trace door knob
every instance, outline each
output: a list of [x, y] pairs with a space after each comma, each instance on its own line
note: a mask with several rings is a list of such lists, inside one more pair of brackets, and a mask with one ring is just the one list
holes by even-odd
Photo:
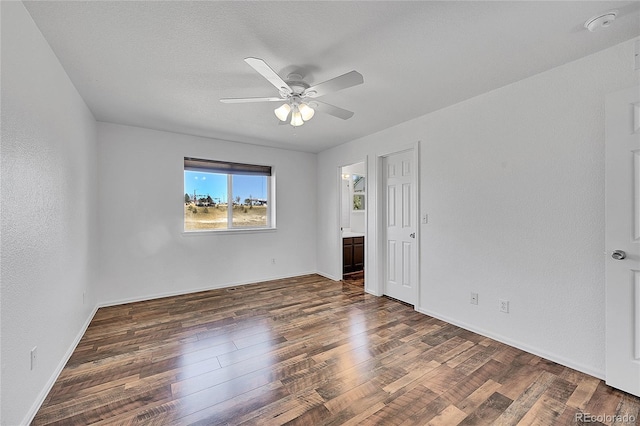
[[616, 260], [622, 260], [626, 258], [626, 254], [624, 251], [620, 250], [616, 250], [612, 252], [611, 257]]
[[415, 233], [411, 233], [409, 236], [412, 238], [415, 238]]

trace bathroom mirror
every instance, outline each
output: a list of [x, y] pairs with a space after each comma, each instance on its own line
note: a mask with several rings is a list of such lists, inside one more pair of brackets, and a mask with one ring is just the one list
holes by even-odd
[[365, 177], [363, 176], [354, 174], [352, 177], [353, 177], [353, 192], [356, 193], [365, 192]]

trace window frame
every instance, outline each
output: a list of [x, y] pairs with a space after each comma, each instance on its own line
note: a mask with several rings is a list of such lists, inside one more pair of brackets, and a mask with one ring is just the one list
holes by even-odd
[[[186, 216], [183, 211], [183, 234], [188, 235], [193, 235], [213, 233], [243, 233], [268, 232], [276, 230], [275, 187], [275, 167], [272, 165], [241, 163], [222, 160], [214, 160], [191, 157], [184, 157], [183, 178], [183, 189], [184, 191], [185, 175], [185, 171], [195, 171], [203, 173], [209, 173], [225, 175], [227, 179], [227, 223], [225, 228], [198, 229], [186, 229]], [[266, 207], [266, 226], [233, 226], [233, 202], [234, 198], [233, 189], [233, 175], [245, 175], [264, 176], [266, 179], [266, 196], [267, 200]], [[262, 174], [268, 169], [268, 174]], [[247, 173], [243, 173], [242, 170], [247, 170]]]

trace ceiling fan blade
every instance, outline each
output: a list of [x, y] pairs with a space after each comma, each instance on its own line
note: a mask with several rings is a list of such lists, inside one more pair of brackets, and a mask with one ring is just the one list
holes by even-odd
[[320, 101], [315, 100], [311, 103], [315, 104], [311, 107], [316, 110], [336, 117], [345, 120], [351, 118], [354, 114], [354, 112], [331, 105]]
[[226, 103], [241, 103], [262, 102], [270, 102], [285, 101], [279, 97], [257, 97], [255, 98], [221, 98], [219, 102]]
[[318, 97], [330, 93], [348, 88], [357, 85], [362, 84], [364, 80], [362, 75], [356, 71], [352, 71], [308, 88], [303, 92], [309, 97]]
[[264, 61], [258, 58], [249, 57], [244, 59], [246, 63], [250, 65], [253, 68], [265, 78], [274, 86], [281, 92], [283, 91], [290, 95], [293, 91], [289, 85]]

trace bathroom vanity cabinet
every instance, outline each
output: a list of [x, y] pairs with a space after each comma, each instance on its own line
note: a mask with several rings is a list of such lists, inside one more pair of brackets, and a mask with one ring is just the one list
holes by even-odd
[[347, 237], [343, 238], [343, 274], [360, 271], [364, 270], [364, 236], [358, 236], [356, 237]]

